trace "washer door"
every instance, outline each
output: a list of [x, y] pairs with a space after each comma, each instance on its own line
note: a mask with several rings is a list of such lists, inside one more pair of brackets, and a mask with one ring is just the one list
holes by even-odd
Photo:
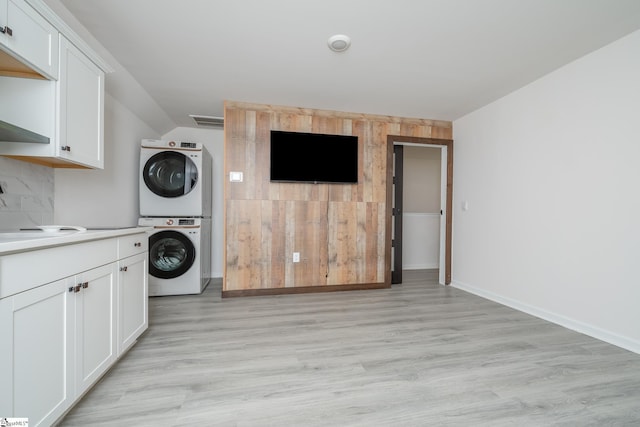
[[196, 255], [196, 249], [191, 240], [185, 235], [177, 231], [167, 230], [152, 234], [149, 238], [149, 273], [155, 277], [166, 279], [172, 279], [180, 276], [189, 270], [194, 263]]
[[143, 171], [143, 178], [147, 188], [155, 194], [162, 197], [173, 198], [182, 196], [189, 193], [196, 185], [198, 178], [198, 172], [195, 163], [188, 157], [180, 152], [170, 151], [161, 151], [150, 158], [145, 164]]

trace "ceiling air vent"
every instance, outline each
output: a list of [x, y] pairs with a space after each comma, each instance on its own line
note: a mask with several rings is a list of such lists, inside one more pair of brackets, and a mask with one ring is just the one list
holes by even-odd
[[217, 128], [224, 128], [224, 118], [222, 117], [207, 116], [197, 115], [189, 115], [195, 121], [198, 126], [203, 126]]

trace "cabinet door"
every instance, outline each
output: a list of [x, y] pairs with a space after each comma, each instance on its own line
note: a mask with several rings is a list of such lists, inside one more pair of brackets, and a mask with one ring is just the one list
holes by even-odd
[[3, 34], [6, 44], [11, 51], [52, 79], [56, 79], [58, 75], [58, 33], [54, 26], [52, 25], [23, 0], [8, 0], [7, 5], [6, 25], [11, 29], [11, 36], [7, 33]]
[[148, 254], [145, 252], [119, 261], [118, 297], [119, 299], [119, 325], [118, 354], [119, 356], [131, 346], [132, 346], [140, 335], [148, 328]]
[[75, 392], [73, 381], [73, 336], [74, 294], [69, 292], [68, 283], [65, 279], [24, 292], [0, 301], [0, 334], [2, 341], [0, 348], [0, 375], [2, 385], [0, 389], [0, 415], [8, 417], [28, 417], [31, 425], [50, 425], [59, 418], [74, 400]]
[[[7, 16], [8, 4], [8, 0], [0, 0], [0, 29], [4, 29], [8, 25]], [[8, 37], [6, 33], [2, 32], [0, 35], [0, 45], [6, 45]]]
[[85, 55], [65, 38], [60, 35], [60, 77], [58, 83], [58, 109], [59, 124], [58, 133], [58, 155], [72, 162], [94, 168], [104, 168], [103, 149], [104, 82], [104, 73]]
[[115, 262], [86, 272], [76, 277], [76, 286], [82, 286], [76, 296], [76, 385], [78, 395], [84, 392], [90, 386], [109, 368], [116, 358], [116, 310], [115, 303], [117, 271]]

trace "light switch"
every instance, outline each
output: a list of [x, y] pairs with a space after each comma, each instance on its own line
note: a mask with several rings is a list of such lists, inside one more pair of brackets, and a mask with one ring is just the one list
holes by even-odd
[[236, 172], [232, 171], [231, 173], [230, 171], [230, 182], [242, 182], [243, 180], [243, 172]]

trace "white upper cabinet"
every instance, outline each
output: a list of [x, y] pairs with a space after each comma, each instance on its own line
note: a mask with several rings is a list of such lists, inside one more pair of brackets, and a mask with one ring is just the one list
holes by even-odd
[[12, 55], [33, 68], [47, 78], [58, 79], [58, 33], [57, 29], [28, 4], [23, 0], [0, 0], [0, 46]]
[[60, 33], [59, 40], [59, 79], [55, 81], [0, 76], [0, 119], [32, 131], [49, 138], [49, 143], [32, 143], [5, 141], [0, 141], [0, 154], [53, 167], [104, 169], [104, 72], [73, 44]]
[[57, 93], [58, 119], [57, 156], [77, 164], [100, 169], [104, 167], [103, 151], [104, 81], [104, 73], [85, 55], [65, 38], [60, 36], [60, 74]]
[[0, 142], [0, 155], [53, 167], [104, 169], [104, 99], [105, 73], [113, 70], [41, 0], [0, 0], [0, 100], [0, 120], [23, 129], [27, 132], [5, 134]]
[[0, 0], [0, 45], [6, 45], [8, 36], [6, 33], [6, 28], [8, 25], [7, 13], [8, 7], [8, 0]]

